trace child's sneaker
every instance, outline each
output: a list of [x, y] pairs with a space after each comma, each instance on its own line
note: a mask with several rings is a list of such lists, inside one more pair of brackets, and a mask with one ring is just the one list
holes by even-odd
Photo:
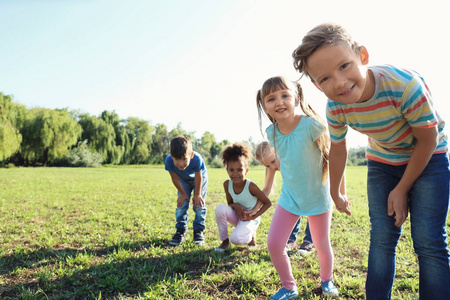
[[298, 298], [298, 293], [296, 285], [292, 290], [289, 291], [285, 288], [284, 287], [280, 289], [277, 293], [271, 296], [270, 299], [277, 299], [281, 300], [292, 299]]
[[185, 238], [185, 230], [181, 229], [177, 229], [177, 231], [170, 241], [169, 240], [169, 245], [176, 246], [180, 245], [184, 240]]
[[313, 243], [308, 241], [304, 241], [298, 250], [297, 253], [301, 255], [308, 255], [312, 252], [314, 248], [314, 244]]
[[257, 245], [256, 240], [256, 231], [254, 231], [252, 235], [252, 238], [250, 242], [248, 243], [247, 248], [247, 249], [252, 250], [256, 249]]
[[205, 240], [202, 230], [194, 230], [193, 240], [195, 244], [195, 245], [200, 246], [204, 244]]
[[321, 282], [321, 286], [323, 294], [326, 295], [333, 297], [335, 297], [339, 296], [339, 294], [338, 290], [335, 286], [331, 280], [329, 280], [325, 282]]
[[229, 250], [231, 245], [231, 242], [230, 244], [229, 239], [227, 239], [223, 241], [220, 246], [214, 249], [215, 252], [219, 252], [222, 253]]
[[285, 251], [287, 252], [291, 251], [294, 247], [296, 243], [296, 241], [289, 239], [285, 247]]

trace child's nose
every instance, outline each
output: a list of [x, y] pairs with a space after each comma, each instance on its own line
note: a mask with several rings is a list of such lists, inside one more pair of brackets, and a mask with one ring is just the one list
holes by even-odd
[[345, 86], [347, 82], [347, 78], [343, 76], [336, 76], [336, 86], [337, 88], [341, 88], [345, 87]]

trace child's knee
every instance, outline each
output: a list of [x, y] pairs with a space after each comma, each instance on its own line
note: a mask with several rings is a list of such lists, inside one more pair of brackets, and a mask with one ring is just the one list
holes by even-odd
[[224, 204], [220, 204], [216, 207], [215, 212], [216, 217], [219, 216], [221, 216], [227, 213], [227, 210], [229, 206]]
[[280, 253], [284, 251], [285, 247], [278, 239], [274, 238], [269, 235], [267, 241], [267, 245], [269, 252], [273, 253], [280, 252]]

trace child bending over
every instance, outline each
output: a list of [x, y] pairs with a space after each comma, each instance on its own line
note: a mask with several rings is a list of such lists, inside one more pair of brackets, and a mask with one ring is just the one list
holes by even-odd
[[184, 241], [187, 228], [188, 212], [190, 204], [190, 199], [193, 191], [192, 203], [195, 216], [193, 223], [193, 240], [196, 245], [204, 245], [204, 237], [203, 232], [205, 228], [205, 224], [207, 209], [206, 210], [205, 200], [207, 193], [208, 183], [208, 179], [206, 166], [202, 157], [199, 153], [193, 151], [190, 139], [180, 136], [175, 138], [171, 141], [170, 148], [171, 154], [166, 157], [165, 162], [165, 169], [170, 173], [171, 179], [178, 192], [176, 215], [176, 233], [169, 242], [170, 245], [177, 246]]
[[339, 189], [346, 165], [347, 154], [346, 137], [348, 126], [368, 136], [366, 155], [368, 162], [367, 191], [371, 226], [366, 293], [367, 299], [390, 299], [395, 276], [396, 248], [402, 232], [401, 226], [410, 212], [411, 234], [419, 263], [419, 299], [448, 299], [450, 294], [450, 263], [447, 238], [447, 215], [449, 207], [449, 183], [450, 173], [447, 149], [448, 138], [444, 130], [444, 122], [433, 107], [431, 94], [423, 78], [414, 71], [390, 65], [368, 66], [369, 56], [367, 49], [356, 42], [342, 26], [335, 24], [323, 24], [314, 28], [303, 38], [302, 43], [293, 53], [295, 68], [308, 76], [315, 85], [328, 97], [326, 112], [331, 139], [330, 160], [330, 191], [338, 211], [350, 213], [346, 196]]

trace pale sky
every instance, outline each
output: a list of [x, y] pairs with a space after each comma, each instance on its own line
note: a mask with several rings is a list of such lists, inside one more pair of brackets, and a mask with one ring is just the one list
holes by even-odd
[[[179, 122], [184, 130], [195, 132], [198, 138], [206, 131], [213, 133], [218, 141], [225, 139], [235, 142], [252, 138], [255, 143], [263, 139], [259, 129], [255, 100], [256, 92], [267, 78], [282, 75], [294, 80], [300, 77], [293, 67], [291, 55], [305, 33], [322, 22], [334, 22], [344, 25], [358, 42], [366, 46], [369, 52], [369, 65], [390, 64], [416, 70], [424, 77], [432, 92], [435, 104], [441, 116], [450, 124], [450, 102], [447, 92], [449, 63], [450, 2], [446, 0], [415, 1], [411, 0], [346, 1], [240, 0], [161, 0], [157, 1], [147, 0], [0, 0], [0, 92], [13, 96], [15, 101], [29, 107], [68, 108], [98, 116], [103, 110], [115, 111], [121, 118], [136, 117], [149, 121], [152, 126], [163, 122], [171, 131]], [[326, 98], [304, 77], [301, 81], [307, 101], [324, 117]], [[347, 139], [350, 146], [365, 145], [366, 137], [353, 132]]]

